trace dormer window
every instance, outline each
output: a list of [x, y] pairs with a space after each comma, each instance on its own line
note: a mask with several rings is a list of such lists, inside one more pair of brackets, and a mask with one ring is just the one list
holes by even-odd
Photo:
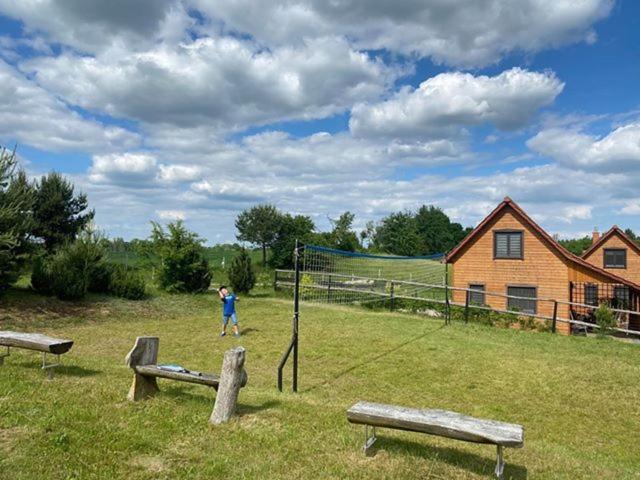
[[626, 249], [608, 248], [610, 249], [604, 249], [604, 268], [617, 268], [626, 269], [627, 260]]
[[523, 232], [510, 230], [509, 231], [503, 230], [503, 231], [494, 231], [494, 259], [523, 259]]

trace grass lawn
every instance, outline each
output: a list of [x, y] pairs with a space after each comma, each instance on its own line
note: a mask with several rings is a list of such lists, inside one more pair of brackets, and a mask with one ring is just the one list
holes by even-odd
[[[339, 307], [303, 307], [301, 321], [300, 394], [280, 393], [276, 391], [276, 366], [290, 335], [290, 302], [271, 298], [242, 298], [238, 311], [245, 336], [239, 339], [217, 337], [220, 308], [211, 295], [156, 296], [140, 303], [97, 297], [78, 303], [65, 303], [14, 290], [0, 301], [0, 327], [43, 332], [77, 341], [52, 383], [45, 380], [37, 353], [14, 350], [0, 370], [0, 478], [5, 479], [167, 479], [186, 478], [263, 479], [286, 478], [413, 479], [490, 478], [494, 467], [495, 448], [411, 433], [380, 429], [377, 456], [368, 459], [362, 455], [363, 428], [346, 423], [345, 410], [359, 399], [419, 407], [448, 409], [471, 415], [525, 424], [525, 448], [506, 450], [506, 478], [589, 479], [640, 479], [640, 346], [607, 339], [580, 338], [458, 324], [443, 328], [441, 320]], [[159, 379], [161, 393], [154, 399], [134, 404], [125, 400], [133, 376], [123, 362], [137, 335], [160, 335], [160, 362], [174, 362], [199, 371], [218, 371], [224, 350], [238, 343], [246, 347], [249, 384], [240, 393], [239, 415], [229, 424], [214, 427], [208, 424], [215, 392], [205, 387]]]

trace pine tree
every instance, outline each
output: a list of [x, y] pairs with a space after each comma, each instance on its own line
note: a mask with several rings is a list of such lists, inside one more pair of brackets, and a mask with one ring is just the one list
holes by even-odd
[[228, 273], [230, 283], [233, 288], [234, 292], [243, 293], [247, 293], [255, 286], [255, 274], [252, 267], [251, 259], [247, 251], [243, 248], [238, 255], [234, 259]]
[[23, 171], [17, 169], [15, 150], [10, 153], [3, 149], [0, 153], [0, 292], [4, 290], [18, 278], [21, 269], [27, 257], [29, 246], [28, 239], [31, 226], [31, 211], [33, 203], [33, 190]]
[[87, 211], [88, 202], [85, 194], [74, 195], [74, 186], [57, 172], [42, 177], [37, 187], [33, 214], [35, 223], [33, 232], [35, 236], [42, 239], [48, 252], [52, 252], [59, 246], [65, 243], [74, 241], [77, 235], [90, 223], [94, 216], [94, 211]]

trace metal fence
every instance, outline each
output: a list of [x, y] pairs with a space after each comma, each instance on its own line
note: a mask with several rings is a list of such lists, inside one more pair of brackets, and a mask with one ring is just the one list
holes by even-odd
[[[601, 328], [595, 321], [595, 311], [601, 303], [606, 303], [615, 316], [618, 324], [612, 330], [618, 333], [640, 336], [640, 329], [630, 328], [640, 324], [640, 310], [637, 303], [617, 301], [604, 301], [624, 297], [618, 290], [618, 296], [599, 297], [597, 302], [573, 301], [559, 300], [551, 298], [513, 295], [461, 287], [453, 287], [444, 283], [439, 285], [400, 280], [362, 277], [350, 275], [328, 274], [321, 272], [305, 272], [301, 275], [300, 286], [300, 301], [312, 303], [355, 303], [359, 304], [385, 302], [393, 311], [397, 300], [407, 300], [428, 303], [444, 304], [447, 320], [451, 318], [451, 307], [462, 307], [465, 323], [473, 310], [488, 311], [527, 317], [550, 322], [551, 331], [556, 332], [558, 323], [569, 324], [572, 331], [589, 331]], [[291, 289], [295, 287], [294, 270], [275, 270], [274, 289]], [[528, 301], [536, 303], [533, 311], [511, 308], [510, 303], [526, 305]], [[487, 298], [502, 298], [507, 308], [498, 308], [491, 306]], [[464, 292], [460, 296], [464, 298], [464, 302], [454, 301], [454, 292]], [[569, 311], [569, 318], [560, 315], [560, 309]], [[615, 294], [615, 285], [610, 288]], [[541, 310], [550, 314], [540, 314]]]

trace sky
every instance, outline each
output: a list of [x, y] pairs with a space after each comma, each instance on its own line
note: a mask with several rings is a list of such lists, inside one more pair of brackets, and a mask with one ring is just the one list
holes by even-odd
[[311, 216], [319, 229], [329, 229], [331, 220], [346, 210], [356, 213], [356, 228], [394, 212], [433, 203], [464, 226], [474, 226], [508, 195], [550, 232], [564, 238], [589, 234], [595, 226], [604, 232], [614, 224], [640, 232], [640, 2], [627, 0], [113, 0], [0, 0], [0, 144], [16, 148], [23, 167], [34, 177], [56, 170], [68, 176], [96, 209], [96, 226], [111, 237], [144, 238], [150, 234], [150, 221], [182, 220], [211, 244], [235, 241], [234, 219], [240, 211], [258, 203], [270, 203], [287, 212]]

